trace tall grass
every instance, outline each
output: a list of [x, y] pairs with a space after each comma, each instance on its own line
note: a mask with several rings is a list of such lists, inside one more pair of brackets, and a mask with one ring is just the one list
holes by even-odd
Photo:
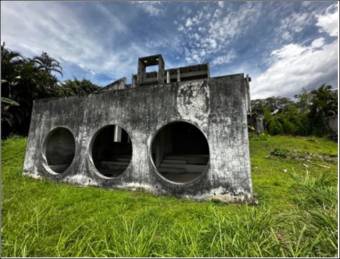
[[[336, 165], [327, 162], [328, 168], [308, 166], [308, 170], [300, 162], [270, 158], [270, 151], [283, 141], [296, 150], [301, 143], [304, 149], [312, 148], [315, 153], [314, 141], [277, 136], [251, 142], [254, 187], [259, 199], [259, 206], [241, 205], [230, 205], [208, 202], [197, 202], [169, 197], [157, 197], [146, 193], [75, 186], [47, 181], [40, 181], [24, 177], [21, 172], [25, 145], [25, 140], [21, 138], [8, 140], [4, 143], [2, 156], [2, 174], [4, 189], [2, 239], [2, 256], [128, 256], [278, 256], [335, 256], [337, 249], [337, 184]], [[333, 151], [337, 148], [326, 142], [320, 149]], [[316, 139], [320, 143], [324, 142], [320, 139]], [[294, 146], [294, 141], [300, 144]]]

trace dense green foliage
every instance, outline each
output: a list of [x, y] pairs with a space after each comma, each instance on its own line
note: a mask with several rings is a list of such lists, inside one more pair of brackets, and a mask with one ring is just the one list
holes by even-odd
[[56, 72], [62, 75], [62, 68], [59, 62], [52, 58], [44, 52], [39, 56], [34, 57], [31, 59], [25, 58], [17, 52], [6, 49], [4, 43], [1, 47], [1, 115], [2, 139], [12, 134], [27, 135], [33, 102], [34, 99], [53, 97], [58, 97], [76, 95], [83, 95], [98, 90], [98, 87], [87, 80], [68, 80], [64, 82], [60, 82], [55, 75]]
[[227, 205], [213, 202], [198, 202], [170, 197], [157, 197], [147, 193], [89, 187], [82, 187], [42, 180], [37, 180], [22, 176], [22, 168], [26, 142], [26, 138], [10, 138], [3, 142], [2, 151], [3, 210], [2, 229], [2, 256], [251, 256], [335, 256], [337, 251], [337, 166], [336, 162], [337, 146], [334, 142], [316, 137], [260, 136], [251, 136], [250, 145], [253, 185], [258, 201], [258, 206], [231, 204]]
[[311, 135], [324, 136], [332, 133], [328, 121], [330, 117], [337, 116], [338, 102], [337, 91], [335, 91], [328, 85], [321, 85], [318, 89], [308, 92], [304, 90], [301, 94], [297, 95], [295, 101], [288, 98], [272, 97], [265, 99], [251, 100], [252, 110], [251, 118], [253, 121], [253, 126], [255, 126], [255, 117], [259, 115], [264, 115], [264, 127], [267, 133], [274, 135], [278, 134], [301, 135]]

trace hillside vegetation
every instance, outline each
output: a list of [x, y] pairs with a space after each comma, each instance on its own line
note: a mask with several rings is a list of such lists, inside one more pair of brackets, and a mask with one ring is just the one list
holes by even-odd
[[22, 176], [22, 169], [26, 142], [26, 138], [11, 138], [2, 142], [2, 181], [3, 185], [2, 224], [2, 256], [336, 256], [337, 249], [337, 144], [326, 139], [311, 137], [265, 136], [252, 136], [250, 141], [253, 185], [259, 205], [224, 204], [211, 202], [198, 202], [166, 196], [158, 197], [147, 193], [88, 187], [84, 187], [32, 179]]

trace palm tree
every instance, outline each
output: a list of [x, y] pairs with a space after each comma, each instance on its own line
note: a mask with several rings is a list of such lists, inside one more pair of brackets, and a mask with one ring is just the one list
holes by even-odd
[[42, 52], [41, 56], [37, 56], [33, 58], [33, 62], [37, 64], [38, 69], [40, 69], [49, 73], [52, 72], [56, 72], [60, 74], [62, 77], [62, 68], [59, 62], [55, 59], [49, 56], [46, 52]]
[[1, 61], [3, 65], [7, 65], [11, 64], [14, 65], [20, 62], [25, 59], [20, 55], [20, 53], [13, 51], [10, 50], [5, 47], [5, 43], [4, 41], [1, 45]]
[[19, 134], [27, 134], [32, 106], [34, 99], [48, 97], [57, 95], [57, 90], [56, 86], [57, 82], [57, 78], [49, 72], [52, 70], [55, 71], [57, 70], [61, 72], [60, 64], [47, 56], [49, 55], [42, 55], [41, 60], [45, 60], [47, 62], [41, 64], [49, 63], [45, 68], [41, 65], [37, 65], [39, 60], [37, 57], [36, 61], [22, 57], [19, 53], [6, 48], [4, 42], [1, 46], [1, 113], [2, 137], [5, 137], [12, 133]]
[[12, 51], [6, 48], [5, 47], [5, 43], [4, 41], [1, 45], [1, 73], [2, 77], [1, 84], [2, 92], [2, 96], [6, 95], [10, 98], [12, 98], [12, 92], [13, 88], [17, 85], [19, 80], [20, 80], [20, 75], [19, 66], [23, 64], [25, 60], [18, 52]]
[[98, 86], [85, 79], [81, 80], [81, 81], [75, 78], [74, 80], [68, 80], [64, 81], [59, 89], [58, 88], [60, 96], [71, 96], [75, 95], [82, 96], [87, 95], [98, 90], [99, 88]]

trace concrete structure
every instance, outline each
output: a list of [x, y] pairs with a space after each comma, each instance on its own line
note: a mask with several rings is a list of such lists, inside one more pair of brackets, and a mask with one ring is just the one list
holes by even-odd
[[[252, 201], [252, 188], [248, 142], [247, 113], [249, 109], [249, 78], [241, 74], [213, 77], [209, 77], [209, 66], [206, 64], [165, 70], [161, 55], [139, 58], [137, 75], [132, 75], [132, 85], [127, 85], [125, 79], [118, 80], [100, 92], [83, 97], [76, 97], [41, 99], [34, 102], [23, 173], [34, 178], [46, 178], [83, 185], [90, 185], [119, 188], [141, 188], [157, 194], [168, 194], [199, 199], [221, 199], [225, 201]], [[158, 71], [146, 73], [147, 65], [158, 65]]]
[[264, 131], [264, 115], [262, 114], [258, 114], [256, 117], [256, 133], [258, 134], [262, 134]]

